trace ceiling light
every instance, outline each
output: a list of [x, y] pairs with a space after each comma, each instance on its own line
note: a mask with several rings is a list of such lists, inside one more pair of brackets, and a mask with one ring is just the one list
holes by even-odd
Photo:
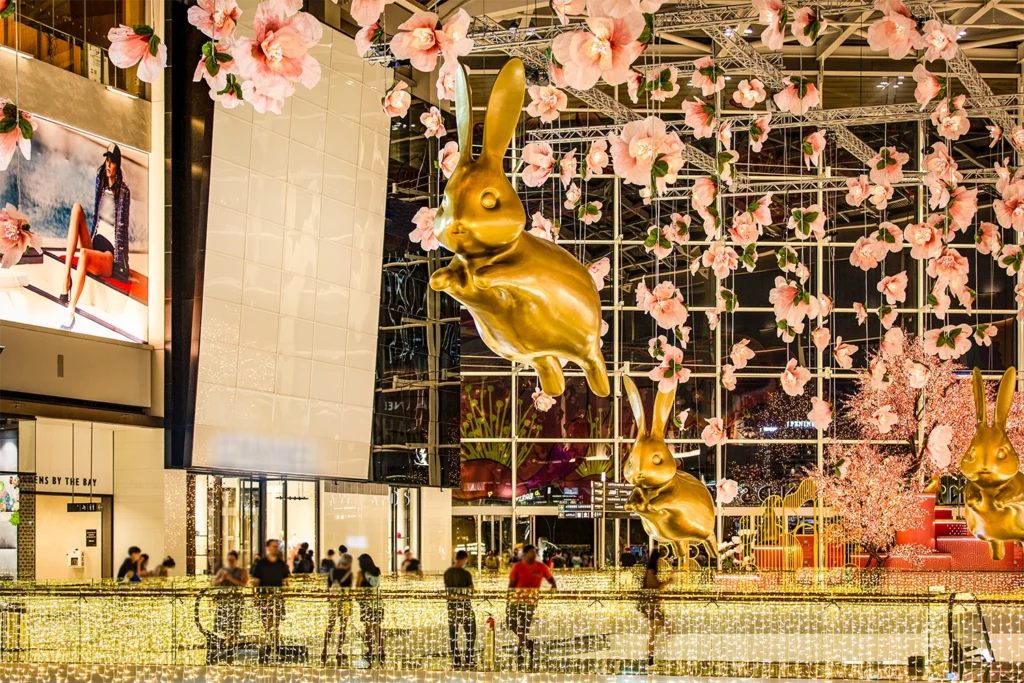
[[108, 85], [106, 90], [131, 99], [138, 99], [138, 96], [134, 94], [128, 92], [117, 88], [113, 86]]
[[753, 29], [749, 28], [747, 28], [742, 32], [746, 35], [748, 35], [753, 33]]
[[902, 81], [906, 77], [903, 75], [899, 75], [898, 78], [898, 80]]
[[967, 31], [965, 28], [958, 33], [958, 37], [963, 37], [967, 35]]
[[725, 77], [724, 75], [724, 79], [725, 81], [729, 81], [731, 80], [731, 76], [726, 75]]

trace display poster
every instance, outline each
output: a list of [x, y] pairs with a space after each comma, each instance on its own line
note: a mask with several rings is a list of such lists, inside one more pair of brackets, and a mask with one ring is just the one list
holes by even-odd
[[0, 223], [15, 211], [27, 218], [31, 232], [39, 238], [39, 249], [28, 248], [16, 265], [0, 269], [0, 319], [144, 344], [148, 339], [148, 157], [144, 153], [35, 116], [37, 126], [31, 141], [30, 159], [16, 153], [6, 171], [0, 172]]

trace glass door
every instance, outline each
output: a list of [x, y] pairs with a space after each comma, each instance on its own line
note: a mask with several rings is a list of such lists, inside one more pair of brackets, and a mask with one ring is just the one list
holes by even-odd
[[238, 549], [241, 562], [248, 566], [262, 550], [262, 528], [261, 481], [253, 479], [238, 479], [238, 495], [239, 501], [237, 509], [239, 523], [238, 528]]

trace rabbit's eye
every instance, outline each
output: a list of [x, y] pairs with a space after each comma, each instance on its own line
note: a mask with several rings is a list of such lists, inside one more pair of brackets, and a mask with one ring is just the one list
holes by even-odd
[[658, 465], [660, 465], [662, 461], [662, 457], [659, 455], [654, 455], [652, 459], [653, 464]]
[[1001, 460], [1006, 458], [1006, 450], [1005, 448], [1001, 448], [997, 453], [997, 457]]
[[493, 189], [487, 189], [482, 193], [481, 200], [482, 206], [487, 209], [494, 209], [498, 204], [498, 195]]

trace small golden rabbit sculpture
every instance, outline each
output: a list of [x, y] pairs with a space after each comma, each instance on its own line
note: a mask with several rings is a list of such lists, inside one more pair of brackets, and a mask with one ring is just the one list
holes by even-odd
[[430, 288], [450, 294], [470, 311], [485, 345], [503, 358], [529, 365], [537, 371], [543, 391], [557, 397], [566, 389], [561, 360], [570, 360], [582, 367], [592, 391], [603, 397], [610, 393], [608, 375], [600, 348], [601, 316], [599, 292], [587, 268], [562, 247], [525, 232], [525, 209], [504, 172], [502, 161], [517, 125], [524, 100], [525, 76], [523, 62], [513, 58], [505, 64], [494, 83], [485, 117], [482, 152], [474, 159], [472, 146], [473, 130], [471, 94], [464, 69], [456, 69], [456, 107], [460, 157], [433, 223], [438, 242], [454, 254], [450, 264], [432, 274]]
[[623, 475], [635, 488], [625, 507], [640, 516], [644, 528], [653, 539], [672, 545], [677, 556], [683, 561], [687, 558], [682, 544], [691, 541], [704, 542], [711, 558], [717, 557], [716, 522], [714, 501], [706, 486], [693, 476], [677, 468], [675, 459], [665, 442], [665, 431], [673, 413], [676, 390], [657, 393], [651, 427], [647, 432], [643, 404], [639, 391], [630, 377], [624, 375], [623, 380], [638, 427], [638, 435], [624, 468]]
[[1006, 426], [1016, 386], [1016, 370], [1012, 366], [1003, 375], [998, 391], [993, 425], [987, 425], [987, 404], [984, 384], [979, 368], [973, 370], [973, 383], [977, 421], [976, 433], [961, 463], [961, 471], [967, 480], [965, 487], [966, 523], [976, 537], [989, 543], [992, 560], [1002, 560], [1005, 552], [1004, 542], [1024, 542], [1024, 473], [1020, 472], [1019, 458], [1006, 433]]

